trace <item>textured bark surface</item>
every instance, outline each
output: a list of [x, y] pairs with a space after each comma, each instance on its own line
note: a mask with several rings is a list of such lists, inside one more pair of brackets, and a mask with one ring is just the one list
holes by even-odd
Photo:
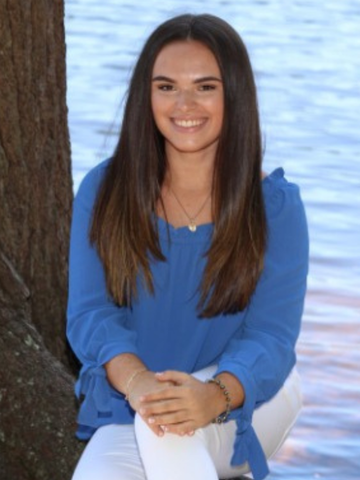
[[73, 391], [73, 378], [64, 367], [45, 347], [41, 337], [31, 322], [31, 306], [29, 302], [29, 292], [18, 274], [13, 270], [4, 256], [0, 254], [0, 303], [2, 307], [0, 318], [0, 459], [0, 480], [65, 480], [69, 479], [83, 447], [74, 437], [76, 412], [76, 408]]
[[69, 138], [67, 124], [64, 27], [63, 22], [63, 0], [0, 0], [0, 480], [65, 480], [69, 478], [83, 445], [74, 438], [74, 422], [76, 418], [76, 409], [73, 391], [73, 378], [69, 371], [69, 358], [65, 338], [65, 309], [66, 305], [68, 241], [72, 199], [72, 191]]
[[1, 203], [0, 240], [1, 250], [20, 274], [29, 291], [32, 321], [42, 336], [47, 347], [58, 358], [66, 362], [64, 336], [64, 307], [66, 299], [66, 282], [69, 223], [72, 199], [69, 138], [67, 124], [64, 27], [63, 22], [63, 0], [1, 0], [0, 5], [0, 192]]

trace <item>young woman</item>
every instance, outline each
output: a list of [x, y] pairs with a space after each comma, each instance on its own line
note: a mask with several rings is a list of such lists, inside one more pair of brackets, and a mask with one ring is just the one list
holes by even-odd
[[230, 478], [250, 470], [257, 480], [267, 475], [266, 459], [278, 449], [296, 419], [301, 403], [295, 364], [295, 345], [300, 329], [308, 264], [308, 237], [304, 211], [297, 186], [285, 180], [282, 168], [267, 176], [261, 170], [262, 152], [255, 84], [246, 48], [237, 33], [221, 19], [208, 15], [181, 15], [160, 25], [147, 41], [135, 67], [129, 90], [119, 142], [112, 158], [92, 170], [85, 178], [75, 199], [71, 239], [68, 340], [83, 365], [76, 391], [82, 399], [78, 421], [78, 438], [90, 439], [76, 469], [73, 480], [210, 480]]

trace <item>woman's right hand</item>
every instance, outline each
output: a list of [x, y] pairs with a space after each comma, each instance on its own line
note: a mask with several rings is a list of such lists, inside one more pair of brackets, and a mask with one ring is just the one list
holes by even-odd
[[156, 393], [174, 384], [171, 382], [160, 382], [154, 372], [148, 370], [144, 370], [139, 373], [131, 384], [131, 388], [127, 395], [130, 406], [140, 415], [155, 434], [159, 436], [163, 436], [164, 432], [160, 425], [152, 425], [148, 423], [148, 418], [141, 414], [140, 410], [142, 405], [140, 399], [145, 395], [152, 393]]
[[[104, 365], [108, 380], [113, 387], [120, 392], [127, 395], [130, 406], [139, 414], [153, 431], [159, 436], [163, 436], [164, 432], [159, 425], [152, 425], [148, 423], [148, 419], [140, 414], [140, 398], [145, 395], [152, 393], [157, 393], [168, 386], [173, 385], [173, 382], [159, 381], [154, 372], [148, 370], [144, 364], [135, 354], [125, 353], [114, 357]], [[140, 372], [136, 374], [137, 370]], [[131, 379], [133, 375], [133, 381]]]

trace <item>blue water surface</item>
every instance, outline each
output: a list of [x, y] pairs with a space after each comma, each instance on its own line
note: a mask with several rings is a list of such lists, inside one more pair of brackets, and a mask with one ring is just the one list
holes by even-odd
[[145, 39], [159, 23], [174, 15], [187, 12], [215, 14], [230, 22], [240, 33], [248, 47], [256, 74], [263, 130], [266, 141], [265, 170], [270, 171], [279, 166], [284, 166], [288, 179], [300, 184], [307, 211], [311, 240], [311, 266], [307, 299], [302, 333], [298, 344], [299, 368], [303, 380], [304, 396], [304, 410], [289, 438], [271, 462], [271, 479], [293, 480], [317, 478], [340, 480], [360, 479], [360, 138], [360, 0], [221, 0], [203, 1], [171, 0], [164, 2], [105, 0], [66, 0], [66, 26], [69, 118], [75, 192], [85, 172], [113, 152], [121, 119], [123, 100], [133, 65]]

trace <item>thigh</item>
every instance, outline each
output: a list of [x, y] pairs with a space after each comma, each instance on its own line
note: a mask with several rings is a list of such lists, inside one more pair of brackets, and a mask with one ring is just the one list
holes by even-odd
[[271, 458], [278, 450], [288, 436], [292, 428], [300, 413], [302, 406], [302, 398], [300, 380], [297, 370], [293, 369], [280, 391], [268, 402], [264, 404], [254, 412], [253, 421], [253, 426], [267, 458]]
[[145, 475], [135, 438], [134, 425], [107, 425], [98, 429], [88, 443], [80, 459], [71, 480], [145, 480]]
[[218, 477], [223, 479], [228, 478], [234, 478], [251, 472], [247, 463], [235, 467], [231, 465], [231, 460], [233, 453], [237, 427], [236, 421], [232, 420], [222, 424], [211, 424], [197, 431], [196, 435], [203, 437], [204, 444], [205, 444], [214, 464]]

